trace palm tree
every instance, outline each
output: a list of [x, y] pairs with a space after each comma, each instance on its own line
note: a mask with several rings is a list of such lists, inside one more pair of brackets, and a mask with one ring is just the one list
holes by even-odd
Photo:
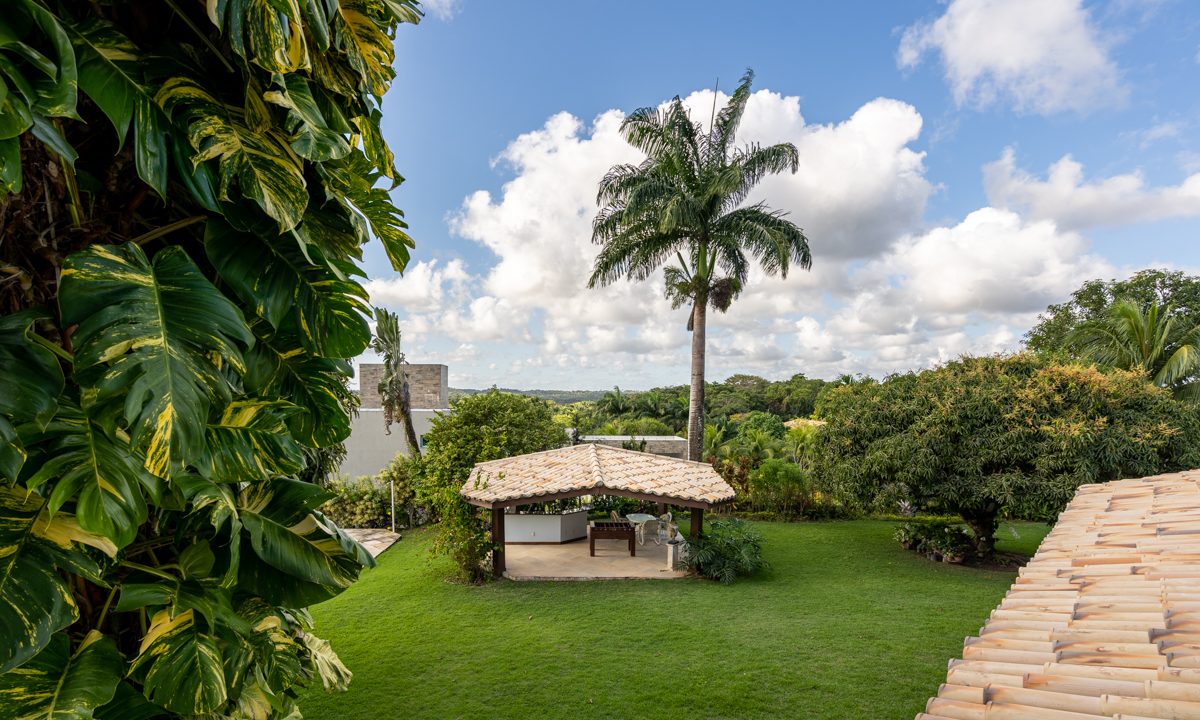
[[674, 307], [691, 306], [687, 329], [692, 333], [691, 376], [688, 423], [689, 458], [702, 460], [706, 312], [709, 306], [724, 313], [745, 286], [752, 256], [767, 274], [785, 277], [793, 262], [806, 269], [812, 265], [808, 242], [801, 229], [785, 218], [786, 213], [770, 209], [761, 203], [742, 206], [749, 194], [765, 176], [798, 169], [798, 150], [791, 144], [733, 146], [733, 142], [751, 92], [753, 72], [748, 70], [726, 105], [715, 116], [707, 132], [691, 119], [677, 95], [665, 109], [641, 108], [625, 119], [620, 129], [627, 142], [648, 156], [640, 165], [615, 165], [600, 182], [597, 199], [601, 209], [593, 221], [593, 242], [602, 245], [587, 287], [610, 285], [623, 277], [637, 281], [647, 279], [663, 266], [667, 295]]
[[596, 402], [596, 408], [601, 411], [612, 417], [617, 417], [631, 412], [634, 408], [634, 401], [620, 389], [619, 386], [615, 386], [613, 391], [605, 392], [601, 398]]
[[1178, 317], [1171, 306], [1162, 307], [1156, 300], [1144, 307], [1129, 299], [1121, 299], [1113, 303], [1106, 316], [1083, 324], [1070, 334], [1069, 343], [1078, 349], [1081, 356], [1098, 364], [1142, 372], [1157, 386], [1171, 389], [1177, 397], [1200, 397], [1200, 325], [1188, 328], [1177, 326]]
[[412, 419], [409, 382], [404, 366], [408, 363], [401, 349], [401, 336], [396, 315], [383, 308], [376, 308], [377, 328], [371, 347], [383, 357], [383, 375], [378, 387], [384, 414], [385, 432], [390, 435], [390, 425], [399, 417], [404, 429], [410, 456], [415, 459], [420, 457], [420, 449]]

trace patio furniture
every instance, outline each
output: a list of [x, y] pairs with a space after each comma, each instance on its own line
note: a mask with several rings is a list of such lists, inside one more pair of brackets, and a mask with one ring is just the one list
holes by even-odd
[[658, 518], [654, 515], [643, 513], [632, 513], [626, 516], [626, 519], [634, 525], [638, 544], [645, 545], [645, 533], [649, 530], [657, 531], [657, 526]]
[[589, 540], [589, 555], [595, 557], [595, 540], [600, 539], [614, 539], [627, 540], [631, 557], [636, 557], [635, 538], [635, 532], [632, 524], [624, 521], [592, 521], [589, 526], [588, 536]]
[[612, 522], [623, 522], [623, 520], [617, 511], [613, 510], [614, 511], [610, 511], [610, 518]]

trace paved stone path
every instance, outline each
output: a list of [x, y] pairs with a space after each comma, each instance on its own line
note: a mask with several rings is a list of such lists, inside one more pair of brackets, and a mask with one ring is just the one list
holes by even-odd
[[402, 537], [398, 534], [383, 529], [365, 528], [350, 528], [343, 530], [350, 536], [364, 546], [373, 557], [377, 557]]

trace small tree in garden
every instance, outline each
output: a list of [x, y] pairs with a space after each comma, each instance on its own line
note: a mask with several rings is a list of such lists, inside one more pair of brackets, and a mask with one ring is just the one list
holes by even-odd
[[855, 383], [837, 388], [823, 396], [822, 417], [828, 422], [817, 434], [814, 463], [820, 481], [846, 498], [866, 505], [897, 493], [930, 506], [961, 515], [974, 534], [979, 555], [992, 555], [998, 518], [1004, 511], [1048, 519], [1059, 513], [1080, 485], [1200, 466], [1200, 419], [1192, 408], [1173, 400], [1169, 392], [1150, 385], [1137, 373], [1049, 363], [1028, 354], [1006, 357], [963, 358], [934, 370], [894, 376], [882, 382]]
[[398, 415], [404, 430], [406, 442], [410, 457], [419, 458], [421, 452], [412, 417], [411, 396], [408, 375], [405, 368], [407, 361], [401, 347], [401, 336], [397, 316], [384, 308], [375, 308], [377, 324], [375, 336], [372, 341], [372, 349], [381, 355], [383, 360], [383, 374], [378, 388], [384, 412], [385, 433], [390, 434], [390, 427]]
[[476, 463], [562, 447], [568, 442], [565, 428], [555, 422], [550, 404], [533, 397], [501, 392], [493, 388], [488, 392], [461, 398], [454, 402], [452, 414], [438, 416], [426, 436], [426, 450], [422, 465], [422, 479], [418, 489], [418, 499], [432, 506], [440, 518], [440, 534], [434, 550], [452, 556], [464, 580], [475, 582], [485, 579], [488, 571], [483, 565], [492, 543], [487, 535], [485, 513], [464, 500], [459, 492]]
[[404, 270], [411, 246], [401, 214], [379, 182], [400, 180], [380, 130], [380, 101], [394, 75], [393, 36], [400, 23], [420, 20], [413, 0], [321, 0], [313, 2], [8, 0], [0, 16], [0, 341], [0, 716], [28, 718], [297, 718], [300, 687], [345, 688], [351, 674], [312, 629], [306, 606], [331, 598], [353, 584], [371, 556], [316, 509], [331, 495], [302, 477], [321, 478], [349, 430], [348, 361], [368, 347], [370, 310], [357, 263], [370, 236], [379, 238], [395, 270]]

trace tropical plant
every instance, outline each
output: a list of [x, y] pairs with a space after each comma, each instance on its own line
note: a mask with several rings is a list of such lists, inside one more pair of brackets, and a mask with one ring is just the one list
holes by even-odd
[[1104, 319], [1115, 302], [1122, 299], [1129, 300], [1144, 308], [1156, 303], [1161, 308], [1170, 307], [1169, 315], [1176, 318], [1176, 328], [1192, 327], [1200, 324], [1200, 276], [1188, 275], [1182, 272], [1157, 269], [1144, 269], [1123, 280], [1090, 280], [1082, 284], [1066, 302], [1051, 305], [1038, 317], [1038, 323], [1024, 336], [1028, 348], [1044, 356], [1080, 357], [1072, 338], [1073, 332], [1083, 324]]
[[388, 484], [376, 477], [361, 476], [355, 479], [337, 478], [330, 482], [326, 488], [333, 496], [324, 503], [320, 508], [327, 518], [341, 527], [358, 528], [389, 528], [391, 524], [391, 494]]
[[400, 181], [379, 128], [381, 98], [394, 74], [392, 38], [399, 23], [420, 19], [412, 0], [289, 2], [109, 2], [12, 0], [0, 15], [0, 269], [0, 595], [0, 715], [25, 718], [296, 717], [299, 687], [343, 688], [351, 677], [327, 643], [312, 633], [306, 606], [336, 595], [352, 584], [371, 557], [317, 509], [330, 494], [299, 476], [316, 477], [321, 452], [349, 435], [349, 360], [367, 348], [369, 308], [356, 263], [369, 236], [379, 237], [396, 270], [403, 270], [412, 243], [381, 179]]
[[981, 558], [992, 556], [998, 519], [1003, 512], [1045, 521], [1057, 517], [1080, 485], [1192, 468], [1200, 464], [1200, 419], [1192, 408], [1146, 382], [1139, 373], [1049, 362], [1028, 353], [1005, 357], [967, 357], [932, 370], [893, 376], [882, 382], [853, 383], [836, 388], [824, 397], [823, 414], [827, 422], [816, 435], [813, 464], [819, 487], [833, 491], [845, 502], [894, 508], [897, 500], [906, 499], [926, 509], [959, 514], [971, 529]]
[[1111, 305], [1106, 316], [1084, 323], [1069, 334], [1068, 340], [1082, 358], [1105, 366], [1140, 372], [1154, 385], [1172, 390], [1177, 397], [1200, 397], [1200, 324], [1185, 327], [1179, 323], [1183, 319], [1174, 313], [1171, 306], [1162, 307], [1155, 300], [1144, 307], [1131, 300], [1121, 299]]
[[702, 577], [729, 584], [739, 577], [752, 575], [769, 566], [762, 556], [762, 536], [747, 523], [737, 519], [721, 519], [709, 523], [706, 531], [699, 537], [689, 538], [685, 563], [690, 571]]
[[747, 197], [765, 176], [798, 169], [798, 150], [791, 144], [733, 146], [751, 91], [753, 73], [749, 70], [705, 133], [699, 123], [693, 122], [678, 95], [664, 108], [639, 108], [623, 121], [621, 131], [627, 142], [648, 156], [642, 163], [613, 166], [600, 183], [596, 202], [602, 206], [593, 223], [593, 241], [601, 246], [588, 287], [608, 285], [623, 277], [638, 281], [647, 279], [664, 266], [666, 295], [675, 307], [692, 306], [687, 327], [692, 334], [691, 381], [688, 428], [689, 458], [700, 461], [703, 449], [706, 309], [727, 310], [748, 279], [751, 257], [770, 275], [786, 277], [792, 263], [809, 268], [812, 261], [806, 236], [780, 211], [771, 210], [762, 203], [744, 206]]
[[560, 447], [568, 443], [565, 428], [555, 422], [548, 402], [528, 396], [502, 392], [493, 389], [485, 393], [463, 397], [453, 402], [452, 413], [438, 416], [426, 436], [426, 451], [421, 463], [421, 476], [417, 490], [417, 501], [433, 507], [439, 518], [439, 535], [433, 549], [454, 559], [461, 578], [471, 582], [486, 580], [491, 569], [484, 563], [493, 546], [487, 532], [487, 519], [483, 511], [467, 503], [459, 493], [476, 463]]
[[764, 462], [750, 474], [749, 485], [749, 498], [751, 506], [755, 511], [776, 513], [787, 519], [802, 515], [813, 499], [814, 489], [812, 481], [808, 473], [797, 464], [781, 459], [769, 459]]
[[711, 462], [722, 459], [728, 456], [731, 448], [733, 439], [730, 432], [728, 423], [713, 423], [705, 426], [703, 451], [704, 460]]
[[617, 417], [633, 411], [636, 406], [634, 400], [628, 395], [621, 390], [619, 386], [614, 386], [613, 390], [605, 393], [600, 399], [596, 401], [596, 408], [600, 411], [612, 417]]
[[784, 450], [782, 441], [766, 431], [755, 428], [750, 428], [743, 433], [740, 429], [732, 444], [731, 454], [749, 460], [752, 467], [756, 467], [765, 461], [778, 456]]
[[378, 389], [384, 415], [385, 433], [390, 435], [390, 425], [399, 417], [403, 427], [408, 451], [413, 458], [419, 458], [421, 452], [412, 417], [411, 396], [408, 375], [404, 366], [408, 363], [401, 349], [401, 336], [397, 316], [384, 308], [375, 308], [376, 331], [371, 348], [381, 355], [383, 360], [383, 370]]

